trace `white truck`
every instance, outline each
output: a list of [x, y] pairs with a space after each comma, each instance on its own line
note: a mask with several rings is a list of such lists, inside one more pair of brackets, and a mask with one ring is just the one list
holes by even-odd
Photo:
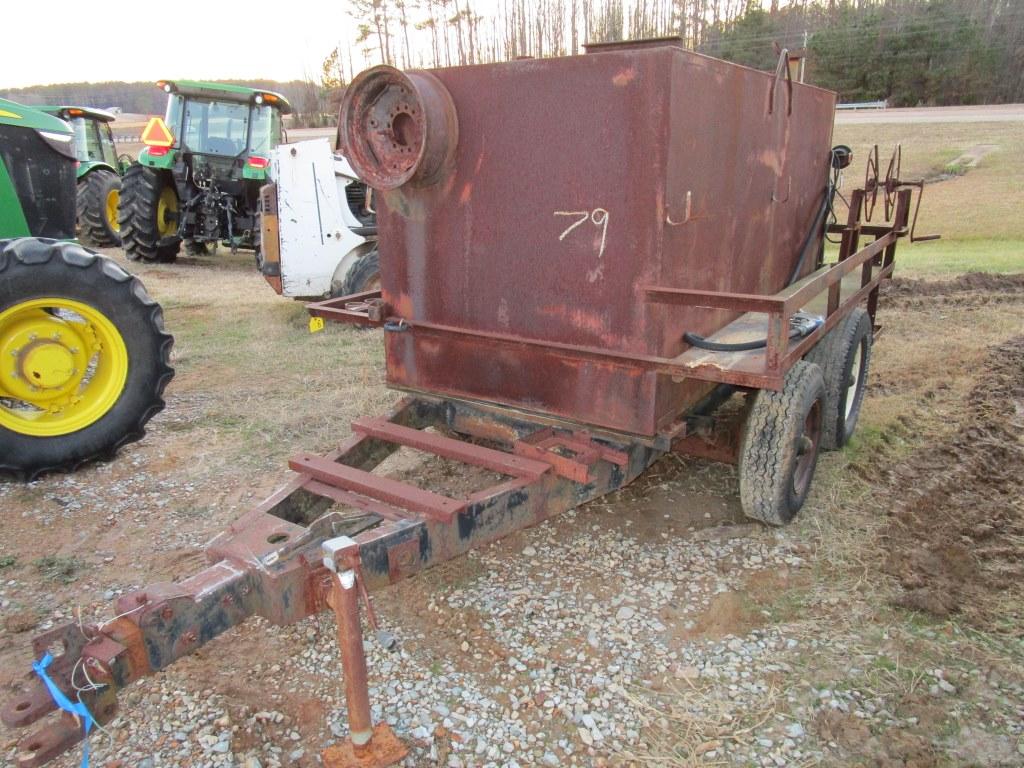
[[376, 216], [372, 208], [370, 190], [358, 178], [346, 159], [332, 151], [327, 138], [280, 145], [270, 153], [269, 183], [261, 189], [260, 212], [261, 246], [258, 256], [258, 268], [276, 292], [286, 297], [308, 299], [347, 295], [379, 288]]

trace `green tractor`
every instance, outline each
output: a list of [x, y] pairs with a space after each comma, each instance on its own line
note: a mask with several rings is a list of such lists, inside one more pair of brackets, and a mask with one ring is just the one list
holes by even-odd
[[189, 255], [205, 254], [222, 242], [234, 251], [240, 248], [258, 250], [260, 237], [258, 212], [260, 188], [266, 181], [270, 150], [282, 142], [284, 115], [293, 111], [285, 98], [277, 93], [231, 85], [185, 81], [161, 81], [157, 84], [169, 95], [164, 119], [152, 118], [143, 134], [144, 150], [122, 178], [120, 222], [122, 240], [128, 259], [163, 262], [175, 261], [183, 241]]
[[164, 331], [161, 307], [148, 296], [141, 282], [112, 261], [73, 242], [76, 224], [76, 157], [73, 128], [57, 117], [0, 98], [0, 239], [0, 315], [0, 472], [30, 479], [48, 470], [70, 470], [89, 460], [111, 458], [122, 445], [142, 437], [147, 421], [163, 408], [162, 392], [174, 373], [168, 362], [173, 339]]
[[118, 211], [122, 174], [132, 162], [127, 155], [119, 158], [110, 125], [117, 117], [111, 112], [86, 107], [64, 106], [42, 106], [37, 109], [65, 120], [73, 127], [75, 151], [79, 164], [77, 171], [77, 216], [79, 237], [85, 244], [99, 247], [120, 245]]

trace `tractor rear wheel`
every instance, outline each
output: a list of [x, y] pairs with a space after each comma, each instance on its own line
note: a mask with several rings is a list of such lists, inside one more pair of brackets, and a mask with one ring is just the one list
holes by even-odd
[[177, 235], [179, 203], [176, 190], [164, 174], [136, 163], [125, 173], [122, 183], [119, 220], [123, 245], [128, 259], [152, 262], [172, 262], [176, 259], [182, 239]]
[[30, 238], [0, 241], [0, 470], [29, 480], [46, 471], [71, 470], [90, 460], [111, 458], [123, 445], [142, 438], [147, 421], [164, 407], [162, 392], [174, 373], [168, 362], [173, 339], [164, 331], [161, 307], [147, 295], [142, 283], [112, 261], [72, 243]]
[[97, 247], [116, 246], [121, 244], [119, 217], [119, 205], [121, 185], [121, 178], [115, 173], [105, 169], [96, 169], [78, 181], [77, 194], [77, 213], [79, 237], [85, 244]]
[[782, 391], [760, 390], [753, 394], [753, 403], [743, 429], [739, 459], [739, 481], [741, 502], [746, 516], [773, 525], [789, 523], [802, 506], [809, 492], [817, 462], [824, 418], [825, 388], [821, 370], [817, 365], [804, 361], [797, 361], [786, 375]]

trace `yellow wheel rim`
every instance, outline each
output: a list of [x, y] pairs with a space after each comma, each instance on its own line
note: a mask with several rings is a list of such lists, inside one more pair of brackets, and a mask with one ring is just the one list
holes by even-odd
[[41, 298], [19, 303], [0, 313], [0, 426], [18, 433], [38, 437], [52, 437], [76, 432], [98, 421], [114, 406], [124, 389], [129, 365], [127, 349], [120, 332], [102, 312], [84, 303], [64, 298]]
[[120, 195], [118, 189], [112, 189], [108, 192], [105, 204], [105, 212], [108, 225], [113, 232], [120, 232], [118, 215], [119, 201]]
[[178, 225], [175, 214], [178, 212], [178, 200], [175, 192], [173, 188], [169, 186], [165, 186], [162, 190], [158, 201], [157, 212], [157, 228], [161, 237], [166, 237], [176, 234]]

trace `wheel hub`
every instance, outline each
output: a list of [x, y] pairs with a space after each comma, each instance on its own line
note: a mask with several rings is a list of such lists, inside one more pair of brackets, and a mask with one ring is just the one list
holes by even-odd
[[33, 342], [20, 352], [18, 359], [20, 376], [31, 385], [44, 389], [58, 389], [63, 387], [74, 377], [77, 372], [74, 356], [69, 349], [62, 345], [59, 341], [47, 340]]
[[127, 351], [119, 331], [102, 313], [86, 304], [67, 298], [31, 299], [0, 312], [0, 426], [24, 434], [42, 437], [66, 434], [87, 426], [105, 414], [118, 398], [123, 388], [128, 368]]
[[44, 408], [53, 408], [57, 400], [73, 394], [81, 384], [90, 355], [97, 345], [85, 328], [65, 321], [41, 309], [23, 313], [3, 328], [3, 342], [0, 348], [0, 363], [0, 392], [5, 392], [14, 398]]
[[107, 221], [111, 229], [115, 232], [119, 232], [120, 228], [118, 216], [120, 194], [118, 190], [112, 188], [108, 193], [105, 205], [105, 209]]
[[805, 492], [810, 483], [816, 462], [818, 446], [820, 441], [822, 420], [821, 415], [821, 400], [813, 404], [806, 416], [803, 424], [801, 433], [796, 440], [796, 452], [797, 456], [793, 476], [793, 490], [795, 495], [800, 496]]

